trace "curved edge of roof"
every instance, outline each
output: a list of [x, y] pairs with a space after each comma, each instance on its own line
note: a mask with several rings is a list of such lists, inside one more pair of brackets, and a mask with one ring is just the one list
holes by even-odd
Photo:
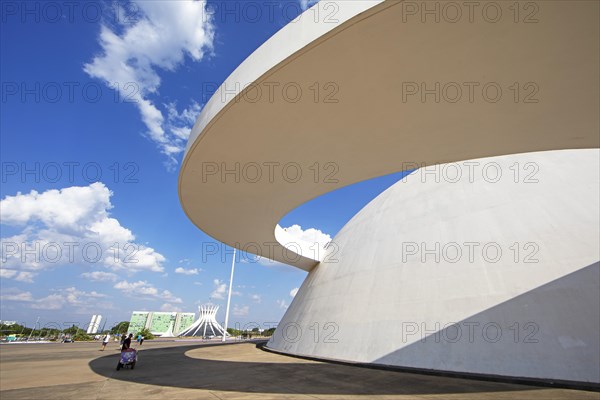
[[[455, 72], [472, 73], [483, 65], [496, 72], [502, 68], [514, 71], [522, 67], [526, 73], [534, 72], [544, 83], [545, 102], [529, 108], [525, 114], [513, 114], [524, 110], [515, 105], [470, 109], [452, 108], [454, 115], [449, 117], [450, 106], [438, 111], [442, 115], [436, 125], [429, 120], [412, 118], [411, 108], [404, 109], [401, 118], [391, 114], [390, 120], [397, 118], [411, 134], [405, 142], [387, 140], [385, 128], [377, 137], [382, 143], [361, 142], [361, 150], [373, 151], [369, 159], [374, 165], [355, 163], [339, 151], [335, 153], [344, 164], [343, 178], [337, 186], [296, 188], [289, 196], [280, 196], [282, 187], [273, 185], [269, 193], [277, 198], [277, 203], [259, 203], [269, 198], [254, 189], [252, 201], [234, 199], [226, 196], [227, 188], [207, 199], [205, 194], [211, 189], [222, 190], [214, 185], [195, 189], [190, 180], [199, 174], [193, 169], [212, 151], [220, 152], [236, 140], [247, 145], [243, 130], [245, 121], [222, 118], [229, 109], [234, 116], [239, 107], [233, 107], [247, 86], [287, 71], [302, 60], [308, 59], [314, 62], [322, 59], [311, 59], [310, 50], [323, 55], [323, 47], [329, 48], [339, 41], [328, 41], [334, 38], [356, 37], [356, 32], [338, 35], [370, 17], [385, 17], [391, 25], [379, 26], [380, 39], [384, 42], [390, 29], [397, 26], [394, 21], [396, 1], [373, 0], [369, 1], [340, 1], [335, 24], [300, 17], [284, 27], [249, 56], [225, 81], [205, 106], [192, 129], [179, 175], [178, 188], [182, 208], [191, 221], [210, 236], [233, 247], [242, 248], [236, 241], [237, 235], [246, 243], [255, 237], [263, 243], [275, 243], [268, 253], [261, 249], [256, 254], [309, 271], [317, 265], [322, 257], [299, 254], [285, 244], [287, 234], [274, 220], [314, 197], [343, 186], [388, 173], [399, 172], [396, 159], [415, 157], [425, 165], [429, 165], [508, 154], [571, 148], [599, 148], [598, 84], [598, 20], [591, 17], [598, 13], [598, 3], [582, 3], [586, 6], [564, 8], [554, 3], [549, 3], [544, 15], [548, 23], [538, 25], [534, 35], [522, 25], [503, 31], [501, 26], [480, 28], [485, 35], [475, 44], [486, 51], [490, 40], [495, 44], [518, 43], [505, 58], [490, 57], [485, 51], [467, 64], [452, 64]], [[445, 37], [439, 26], [434, 26], [426, 38], [419, 36], [418, 30], [404, 31], [405, 25], [398, 28], [396, 39], [403, 41], [403, 48], [396, 42], [389, 43], [402, 58], [424, 42], [433, 45], [424, 47], [430, 57], [433, 52], [446, 49], [448, 43], [461, 43], [457, 40], [476, 38], [472, 30], [456, 28], [453, 36]], [[308, 157], [313, 149], [308, 146], [290, 151], [287, 144], [268, 148], [282, 157], [301, 155]], [[424, 60], [436, 60], [445, 55], [435, 53], [435, 58], [416, 60], [403, 68], [421, 68]], [[457, 147], [450, 141], [454, 135], [469, 145], [467, 149]], [[226, 222], [233, 205], [237, 213], [237, 225]], [[230, 160], [243, 159], [243, 147], [231, 155], [224, 155]], [[449, 134], [434, 137], [435, 132], [446, 130], [449, 121], [455, 124]], [[428, 72], [445, 69], [446, 65], [430, 63]], [[423, 149], [422, 143], [429, 143], [438, 140], [436, 148]], [[331, 55], [328, 66], [335, 72], [335, 56]], [[239, 124], [219, 132], [225, 124], [220, 121]], [[581, 91], [574, 97], [565, 92], [566, 88]], [[244, 196], [245, 192], [236, 187], [234, 194]], [[356, 130], [362, 127], [350, 126], [351, 117], [345, 126]], [[233, 132], [227, 140], [218, 135]], [[527, 62], [519, 63], [527, 50]], [[470, 119], [466, 122], [458, 120], [466, 115]], [[513, 115], [520, 117], [512, 121], [506, 121]], [[209, 136], [206, 146], [198, 146]], [[328, 2], [313, 6], [325, 8]], [[299, 257], [289, 258], [290, 251]], [[573, 66], [577, 66], [577, 74], [573, 74]], [[342, 122], [346, 114], [338, 114]], [[378, 22], [373, 18], [371, 29]], [[456, 47], [466, 54], [464, 47]], [[487, 130], [476, 130], [485, 125]], [[185, 189], [190, 194], [182, 196]]]
[[[188, 156], [202, 139], [202, 135], [207, 129], [247, 87], [274, 69], [279, 68], [281, 64], [307, 50], [307, 46], [314, 45], [320, 40], [327, 40], [323, 37], [351, 20], [355, 23], [366, 17], [379, 6], [387, 7], [392, 5], [391, 2], [384, 4], [386, 0], [358, 0], [335, 2], [338, 8], [334, 20], [306, 18], [308, 13], [317, 12], [324, 15], [330, 2], [318, 2], [282, 28], [246, 58], [230, 75], [211, 97], [203, 108], [190, 133], [178, 179], [178, 190], [180, 202], [186, 215], [192, 220], [181, 197], [181, 177], [188, 161]], [[276, 260], [309, 271], [325, 257], [326, 247], [316, 250], [309, 250], [313, 244], [293, 239], [280, 225], [274, 227], [273, 238], [283, 247], [279, 253], [287, 254], [292, 253], [293, 257], [270, 257]], [[296, 245], [302, 250], [299, 255], [295, 250]], [[304, 255], [317, 254], [313, 257]], [[235, 243], [227, 243], [235, 247]]]
[[[201, 135], [211, 122], [248, 86], [270, 72], [274, 68], [278, 68], [287, 60], [307, 50], [307, 46], [320, 39], [327, 40], [323, 36], [354, 18], [354, 24], [360, 20], [361, 15], [381, 4], [386, 0], [360, 0], [335, 2], [339, 8], [336, 14], [336, 20], [321, 20], [315, 21], [305, 16], [316, 7], [320, 8], [318, 12], [322, 14], [327, 10], [323, 9], [331, 2], [319, 2], [282, 28], [245, 59], [224, 82], [211, 97], [201, 112], [191, 131], [186, 148], [182, 169], [192, 147], [196, 145]], [[393, 4], [385, 4], [386, 7]]]

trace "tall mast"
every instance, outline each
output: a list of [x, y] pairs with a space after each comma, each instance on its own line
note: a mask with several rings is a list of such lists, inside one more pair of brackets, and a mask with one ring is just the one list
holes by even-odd
[[236, 248], [234, 248], [232, 263], [230, 278], [228, 296], [225, 319], [224, 328], [225, 331], [222, 338], [222, 341], [225, 342], [226, 340], [227, 331], [229, 315], [231, 298], [234, 272], [235, 262], [236, 252]]

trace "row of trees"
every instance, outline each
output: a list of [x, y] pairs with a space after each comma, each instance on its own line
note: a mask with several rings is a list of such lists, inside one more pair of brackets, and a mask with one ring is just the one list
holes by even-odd
[[[4, 324], [0, 324], [0, 337], [7, 337], [13, 335], [19, 338], [44, 338], [50, 340], [56, 340], [67, 337], [77, 341], [82, 341], [93, 340], [93, 337], [87, 334], [85, 330], [78, 327], [74, 324], [67, 328], [61, 330], [57, 323], [56, 326], [48, 325], [42, 328], [30, 328], [20, 324], [14, 324], [8, 325]], [[109, 333], [113, 335], [120, 334], [124, 334], [128, 333], [129, 325], [129, 321], [122, 321], [115, 325], [110, 329], [97, 333], [102, 335]], [[134, 333], [136, 336], [141, 334], [147, 339], [153, 339], [154, 337], [146, 328], [140, 332]]]
[[[8, 325], [0, 324], [0, 336], [3, 337], [14, 335], [19, 338], [44, 338], [50, 340], [57, 340], [65, 337], [69, 337], [77, 341], [82, 341], [93, 340], [93, 338], [82, 329], [73, 324], [72, 326], [65, 329], [60, 329], [57, 327], [46, 327], [38, 329], [30, 328], [23, 325], [17, 324]], [[112, 335], [133, 333], [135, 337], [142, 335], [146, 339], [155, 339], [154, 335], [147, 329], [137, 332], [129, 332], [129, 321], [123, 321], [118, 323], [111, 328], [100, 333], [102, 335], [109, 333]], [[249, 331], [244, 331], [228, 327], [227, 332], [233, 336], [240, 336], [246, 338], [261, 336], [269, 337], [273, 335], [275, 328], [270, 328], [260, 332], [258, 326]]]
[[4, 324], [0, 324], [0, 335], [3, 337], [14, 335], [18, 338], [43, 338], [53, 340], [68, 336], [76, 340], [91, 340], [92, 338], [83, 330], [74, 325], [65, 329], [61, 329], [57, 326], [50, 325], [39, 329], [30, 328], [20, 324], [14, 324], [8, 325]]
[[276, 328], [270, 328], [265, 330], [261, 333], [258, 327], [256, 327], [249, 331], [236, 329], [232, 328], [227, 328], [227, 332], [232, 336], [240, 336], [244, 338], [250, 338], [260, 336], [268, 337], [272, 336]]
[[129, 321], [122, 321], [111, 328], [110, 333], [114, 335], [120, 334], [121, 335], [129, 333], [133, 333], [136, 337], [140, 335], [149, 340], [156, 338], [146, 327], [139, 332], [129, 332], [129, 328], [130, 324]]

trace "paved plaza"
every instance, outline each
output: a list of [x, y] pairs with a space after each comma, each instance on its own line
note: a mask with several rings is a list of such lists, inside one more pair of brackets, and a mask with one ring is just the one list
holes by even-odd
[[600, 399], [600, 393], [441, 377], [371, 369], [299, 359], [266, 352], [257, 347], [257, 343], [247, 342], [226, 345], [188, 341], [172, 341], [156, 342], [150, 341], [144, 343], [139, 352], [139, 361], [134, 370], [115, 370], [119, 354], [116, 344], [111, 343], [103, 353], [99, 343], [50, 344], [17, 344], [0, 346], [0, 396], [1, 400], [20, 399], [165, 399], [344, 399], [348, 398], [387, 399]]

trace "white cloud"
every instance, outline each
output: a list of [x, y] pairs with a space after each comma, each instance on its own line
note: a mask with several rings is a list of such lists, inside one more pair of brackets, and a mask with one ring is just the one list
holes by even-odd
[[249, 306], [247, 305], [240, 307], [236, 304], [235, 306], [234, 304], [233, 312], [232, 310], [234, 316], [247, 316], [249, 313]]
[[293, 299], [295, 297], [298, 292], [299, 288], [294, 288], [290, 291], [290, 295]]
[[18, 272], [18, 271], [6, 269], [0, 269], [0, 278], [5, 279], [9, 279], [14, 277]]
[[54, 289], [52, 294], [37, 300], [31, 304], [31, 308], [46, 310], [59, 310], [68, 305], [71, 309], [76, 308], [75, 312], [82, 313], [98, 306], [97, 303], [100, 299], [107, 297], [105, 295], [94, 291], [90, 292], [79, 290], [74, 287], [70, 287], [65, 289]]
[[0, 300], [5, 301], [30, 302], [35, 300], [30, 292], [25, 292], [15, 288], [6, 288], [8, 289], [3, 289], [0, 295]]
[[28, 283], [33, 283], [33, 278], [38, 274], [33, 272], [25, 271], [20, 271], [8, 269], [4, 269], [0, 268], [0, 278], [5, 279], [13, 279], [17, 281]]
[[[50, 190], [40, 193], [34, 190], [26, 194], [18, 193], [14, 196], [7, 196], [0, 201], [0, 217], [3, 224], [22, 227], [22, 232], [14, 236], [1, 238], [1, 255], [5, 269], [36, 271], [66, 265], [92, 265], [96, 267], [101, 266], [115, 270], [126, 270], [131, 273], [144, 270], [149, 271], [162, 272], [165, 257], [150, 247], [135, 242], [135, 236], [130, 230], [122, 226], [118, 220], [110, 216], [109, 212], [113, 207], [110, 200], [113, 193], [100, 181], [87, 186], [80, 187], [76, 186]], [[33, 273], [26, 278], [23, 274], [20, 279], [32, 279]]]
[[276, 301], [278, 305], [281, 309], [287, 309], [289, 306], [286, 302], [285, 300], [281, 299]]
[[210, 297], [212, 299], [220, 299], [220, 300], [224, 299], [225, 294], [227, 290], [227, 286], [224, 282], [214, 278], [213, 283], [215, 288], [211, 294]]
[[291, 226], [283, 229], [293, 238], [301, 242], [311, 243], [319, 243], [322, 249], [327, 243], [331, 242], [332, 239], [330, 235], [325, 233], [318, 229], [314, 228], [310, 228], [303, 230], [301, 226], [297, 224]]
[[179, 307], [172, 304], [166, 303], [165, 303], [160, 307], [160, 311], [167, 312], [182, 312], [182, 309]]
[[176, 161], [175, 156], [183, 151], [191, 127], [200, 107], [197, 103], [193, 103], [181, 113], [177, 112], [173, 103], [166, 104], [167, 119], [150, 97], [157, 94], [162, 81], [157, 70], [173, 72], [184, 63], [186, 56], [194, 62], [202, 60], [207, 52], [212, 52], [214, 36], [214, 26], [206, 7], [206, 1], [148, 1], [137, 0], [133, 1], [139, 10], [139, 18], [133, 25], [119, 27], [123, 32], [119, 34], [102, 24], [99, 38], [102, 54], [94, 57], [92, 61], [84, 66], [84, 70], [90, 76], [101, 79], [109, 86], [117, 88], [124, 99], [135, 103], [148, 130], [147, 134], [168, 158], [172, 167]]
[[35, 309], [50, 310], [58, 310], [63, 308], [66, 303], [66, 299], [59, 294], [52, 294], [44, 298], [37, 300], [37, 302], [30, 307]]
[[[3, 224], [16, 225], [24, 225], [31, 222], [40, 222], [45, 226], [60, 230], [80, 232], [84, 230], [91, 230], [90, 222], [97, 223], [103, 221], [107, 218], [107, 210], [112, 208], [109, 198], [112, 194], [104, 184], [97, 182], [85, 187], [71, 187], [60, 190], [51, 190], [41, 193], [33, 190], [28, 194], [19, 193], [15, 196], [6, 196], [0, 203], [0, 209]], [[102, 230], [102, 226], [95, 227]]]
[[50, 294], [42, 298], [35, 299], [30, 292], [25, 292], [15, 288], [10, 288], [3, 290], [0, 296], [0, 300], [5, 301], [24, 302], [28, 304], [30, 308], [44, 310], [60, 310], [66, 307], [69, 307], [69, 312], [81, 314], [90, 314], [102, 309], [109, 309], [113, 308], [112, 303], [106, 302], [106, 295], [94, 291], [88, 292], [76, 289], [74, 286], [66, 288], [52, 289]]
[[253, 294], [250, 296], [253, 302], [260, 304], [262, 301], [262, 296], [258, 294]]
[[112, 282], [116, 281], [118, 277], [116, 274], [108, 272], [98, 271], [92, 271], [94, 272], [89, 272], [81, 274], [81, 278], [82, 277], [91, 281], [100, 282], [112, 281]]
[[188, 275], [198, 275], [201, 270], [197, 268], [187, 269], [180, 267], [179, 267], [175, 269], [175, 273], [179, 274]]
[[162, 300], [173, 303], [182, 303], [182, 299], [175, 296], [168, 290], [160, 290], [156, 288], [151, 284], [146, 281], [129, 282], [125, 280], [114, 285], [114, 288], [121, 290], [125, 294], [132, 296], [140, 296], [148, 298]]
[[281, 299], [280, 300], [276, 300], [276, 302], [281, 309], [287, 309], [289, 306], [285, 300]]

